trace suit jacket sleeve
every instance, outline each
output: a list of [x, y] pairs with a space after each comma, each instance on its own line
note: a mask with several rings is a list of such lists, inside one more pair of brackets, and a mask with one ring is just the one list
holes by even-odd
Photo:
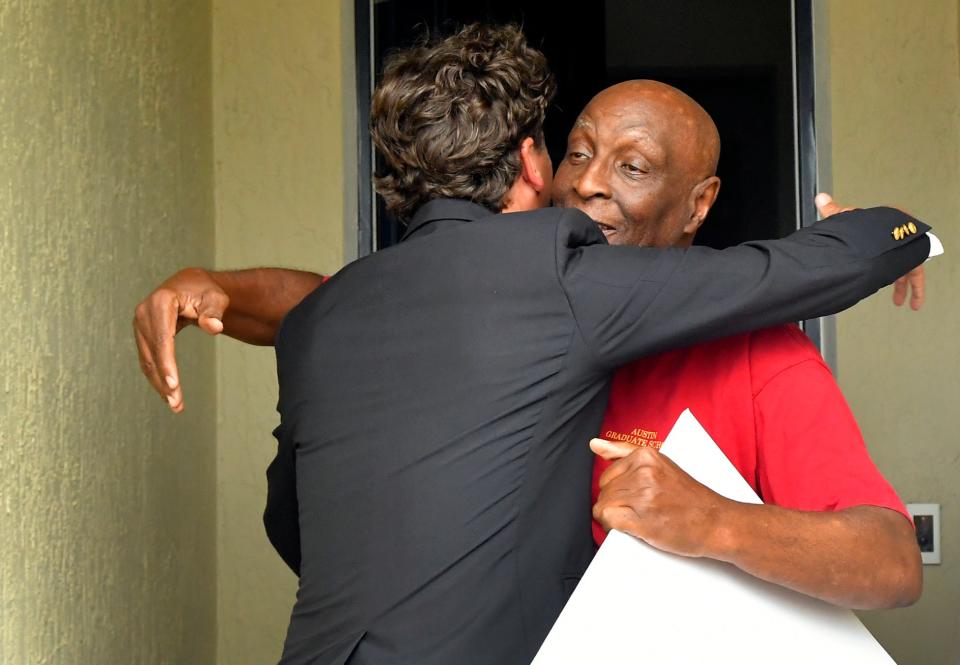
[[[896, 280], [928, 258], [930, 242], [926, 234], [930, 227], [892, 208], [872, 208], [839, 214], [780, 240], [750, 242], [719, 251], [703, 247], [661, 249], [607, 245], [591, 220], [578, 210], [568, 210], [558, 224], [557, 265], [559, 278], [581, 334], [603, 369], [617, 367], [639, 357], [768, 326], [837, 313]], [[916, 231], [897, 240], [892, 229], [911, 224]]]

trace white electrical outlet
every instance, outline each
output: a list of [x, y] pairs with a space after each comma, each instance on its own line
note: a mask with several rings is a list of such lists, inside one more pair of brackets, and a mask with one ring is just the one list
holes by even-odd
[[913, 518], [915, 526], [923, 564], [941, 564], [940, 537], [940, 504], [928, 503], [909, 503], [906, 507]]

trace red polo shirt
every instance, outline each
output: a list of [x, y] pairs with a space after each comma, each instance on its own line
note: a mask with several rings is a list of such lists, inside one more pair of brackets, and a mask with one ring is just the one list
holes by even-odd
[[[859, 428], [830, 371], [809, 339], [794, 325], [785, 325], [666, 353], [638, 361], [616, 372], [601, 434], [602, 438], [658, 447], [684, 409], [689, 409], [765, 503], [807, 511], [838, 510], [859, 504], [891, 508], [910, 518], [903, 504], [870, 459]], [[593, 477], [593, 501], [597, 499], [599, 475], [611, 464], [597, 457]], [[606, 535], [596, 521], [593, 525], [595, 541], [600, 544]]]

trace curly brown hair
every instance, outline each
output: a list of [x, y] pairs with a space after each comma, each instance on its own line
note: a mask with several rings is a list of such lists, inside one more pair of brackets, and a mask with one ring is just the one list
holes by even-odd
[[529, 46], [521, 30], [514, 25], [492, 26], [473, 24], [432, 45], [423, 44], [393, 54], [386, 62], [381, 82], [373, 94], [371, 114], [372, 139], [383, 158], [382, 170], [376, 175], [376, 186], [391, 211], [403, 221], [426, 202], [441, 197], [468, 199], [499, 213], [504, 197], [520, 173], [519, 146], [524, 137], [533, 137], [542, 148], [544, 116], [557, 87], [543, 54]]

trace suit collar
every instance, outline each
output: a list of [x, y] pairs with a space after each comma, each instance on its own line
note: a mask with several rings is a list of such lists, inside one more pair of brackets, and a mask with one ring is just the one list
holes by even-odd
[[467, 200], [455, 199], [432, 199], [419, 208], [410, 221], [400, 241], [409, 239], [410, 237], [424, 235], [451, 226], [466, 222], [475, 221], [496, 214], [490, 210], [480, 205]]

